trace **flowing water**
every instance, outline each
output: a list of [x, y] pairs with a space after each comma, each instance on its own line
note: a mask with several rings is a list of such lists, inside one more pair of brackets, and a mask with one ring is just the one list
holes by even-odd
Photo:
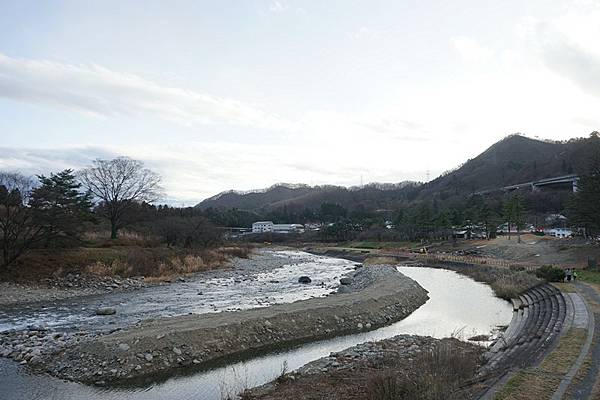
[[[426, 303], [404, 320], [376, 330], [306, 344], [282, 351], [266, 354], [242, 361], [230, 363], [224, 366], [174, 377], [164, 381], [141, 387], [100, 388], [62, 381], [49, 377], [29, 374], [26, 369], [9, 360], [0, 360], [0, 397], [4, 399], [47, 399], [138, 400], [169, 399], [220, 400], [245, 388], [260, 385], [272, 380], [281, 373], [283, 365], [287, 365], [288, 370], [293, 370], [309, 362], [362, 342], [385, 339], [400, 334], [430, 335], [439, 338], [462, 334], [464, 338], [478, 334], [490, 334], [496, 327], [509, 324], [513, 311], [508, 303], [495, 297], [488, 286], [448, 270], [411, 267], [398, 267], [399, 271], [415, 280], [429, 292], [430, 299]], [[320, 266], [326, 270], [336, 263], [328, 259]]]
[[[149, 287], [132, 292], [118, 292], [54, 301], [0, 307], [0, 331], [11, 329], [23, 329], [29, 326], [45, 326], [56, 331], [74, 331], [81, 330], [100, 332], [122, 328], [148, 318], [167, 317], [191, 313], [198, 314], [247, 309], [297, 301], [314, 297], [326, 296], [338, 287], [339, 279], [342, 275], [354, 269], [355, 263], [347, 260], [318, 256], [304, 252], [261, 250], [252, 260], [239, 259], [234, 270], [209, 272], [186, 281], [160, 286]], [[94, 310], [104, 307], [116, 308], [117, 314], [110, 316], [96, 316]], [[312, 283], [308, 285], [297, 283], [300, 275], [311, 276]]]

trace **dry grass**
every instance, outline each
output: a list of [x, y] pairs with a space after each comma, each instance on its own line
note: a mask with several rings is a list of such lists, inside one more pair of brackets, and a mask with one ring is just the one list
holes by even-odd
[[521, 293], [538, 284], [542, 281], [531, 273], [515, 269], [497, 267], [485, 265], [459, 264], [455, 263], [440, 263], [445, 268], [450, 269], [470, 277], [479, 282], [487, 283], [493, 290], [496, 296], [506, 300], [516, 297]]
[[548, 355], [538, 367], [528, 368], [519, 372], [513, 376], [496, 396], [495, 400], [502, 400], [506, 399], [517, 400], [540, 399], [550, 399], [552, 395], [557, 389], [562, 379], [577, 358], [586, 339], [587, 333], [586, 329], [571, 329], [560, 340], [558, 347]]
[[151, 281], [167, 280], [175, 276], [184, 275], [224, 267], [232, 257], [247, 258], [251, 251], [250, 247], [224, 247], [215, 249], [197, 250], [179, 250], [164, 248], [160, 251], [154, 248], [150, 249], [145, 248], [131, 249], [125, 256], [108, 261], [96, 261], [85, 268], [85, 272], [101, 276], [113, 276], [117, 275], [122, 277], [145, 276]]
[[82, 236], [83, 241], [89, 244], [90, 247], [107, 247], [128, 246], [151, 247], [157, 247], [161, 245], [160, 238], [150, 235], [132, 231], [124, 230], [120, 230], [117, 239], [110, 239], [110, 231], [91, 231], [85, 232]]
[[390, 264], [394, 265], [399, 263], [398, 262], [395, 258], [391, 257], [386, 257], [380, 256], [382, 257], [377, 256], [379, 257], [368, 257], [364, 262], [365, 265], [375, 265], [386, 264]]
[[566, 393], [566, 398], [571, 398], [575, 397], [574, 392], [575, 388], [584, 380], [589, 371], [592, 366], [592, 352], [589, 352], [587, 356], [585, 357], [581, 366], [574, 377]]
[[445, 400], [462, 399], [464, 394], [458, 390], [463, 384], [474, 377], [479, 364], [479, 355], [473, 352], [461, 351], [447, 342], [440, 342], [432, 350], [424, 352], [415, 359], [413, 374], [402, 375], [391, 371], [385, 371], [374, 373], [367, 382], [367, 400], [398, 400], [403, 399], [426, 400]]
[[575, 293], [577, 292], [575, 286], [571, 283], [564, 283], [556, 282], [551, 284], [556, 287], [560, 290], [565, 293]]
[[64, 249], [41, 249], [31, 251], [18, 260], [14, 268], [9, 271], [3, 271], [0, 279], [21, 282], [41, 281], [47, 278], [58, 278], [70, 273], [85, 273], [101, 276], [114, 276], [125, 277], [144, 276], [150, 279], [167, 280], [174, 276], [188, 274], [227, 266], [229, 260], [234, 257], [247, 258], [252, 251], [252, 247], [246, 246], [233, 246], [210, 249], [193, 250], [169, 248], [164, 246], [146, 247], [117, 244], [113, 247], [83, 247]]

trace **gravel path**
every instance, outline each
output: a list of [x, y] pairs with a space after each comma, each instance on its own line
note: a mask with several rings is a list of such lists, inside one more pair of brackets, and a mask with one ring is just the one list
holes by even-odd
[[[591, 354], [591, 364], [587, 372], [584, 376], [582, 380], [576, 383], [569, 388], [570, 397], [574, 400], [580, 400], [589, 399], [600, 372], [600, 313], [591, 313], [591, 321], [594, 325], [592, 328], [593, 332], [590, 349], [588, 355]], [[594, 303], [600, 307], [600, 294], [588, 285], [578, 282], [576, 285], [579, 292], [583, 294], [588, 303]]]

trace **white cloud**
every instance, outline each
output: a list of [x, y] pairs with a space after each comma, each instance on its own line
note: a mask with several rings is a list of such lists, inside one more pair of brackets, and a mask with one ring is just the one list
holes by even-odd
[[454, 47], [459, 53], [465, 62], [474, 64], [488, 62], [495, 56], [493, 51], [476, 40], [472, 38], [462, 36], [453, 38], [451, 41]]
[[[586, 30], [587, 35], [582, 33], [580, 26], [590, 22], [587, 16], [582, 16], [576, 24], [573, 14], [560, 20], [552, 21], [534, 21], [530, 33], [535, 48], [541, 60], [547, 68], [556, 74], [572, 82], [584, 92], [594, 96], [600, 99], [600, 44], [596, 41], [589, 42], [589, 34], [596, 38], [600, 37], [600, 27], [597, 23]], [[594, 13], [597, 22], [600, 18], [600, 11]]]
[[289, 6], [285, 3], [281, 1], [273, 0], [269, 5], [269, 11], [276, 13], [285, 11]]
[[244, 190], [263, 188], [279, 182], [318, 184], [334, 184], [350, 186], [359, 184], [362, 175], [364, 181], [397, 182], [424, 176], [426, 171], [409, 171], [406, 164], [397, 164], [391, 167], [382, 158], [391, 157], [384, 152], [369, 149], [360, 163], [355, 162], [361, 155], [344, 151], [336, 151], [330, 146], [319, 148], [299, 146], [293, 149], [283, 145], [254, 145], [223, 143], [193, 143], [186, 145], [176, 145], [104, 146], [100, 147], [84, 146], [39, 149], [25, 148], [0, 148], [0, 170], [15, 170], [30, 175], [56, 172], [66, 168], [77, 169], [87, 166], [96, 158], [111, 158], [123, 155], [141, 160], [150, 168], [158, 172], [162, 177], [167, 199], [186, 205], [191, 205], [218, 192], [231, 189]]
[[379, 30], [375, 30], [371, 28], [365, 27], [367, 26], [362, 26], [356, 31], [352, 34], [352, 37], [357, 40], [366, 39], [379, 39], [381, 38], [383, 33]]
[[116, 72], [95, 64], [90, 66], [65, 64], [50, 61], [12, 58], [0, 53], [0, 97], [32, 103], [37, 103], [76, 110], [93, 115], [109, 117], [119, 115], [154, 115], [186, 125], [221, 123], [252, 126], [269, 129], [280, 130], [293, 129], [292, 124], [278, 116], [255, 107], [232, 99], [217, 97], [180, 88], [164, 86], [135, 75]]
[[[283, 47], [293, 50], [292, 64], [275, 62], [274, 70], [260, 68], [260, 75], [252, 75], [253, 60], [240, 58], [238, 68], [250, 70], [244, 87], [218, 77], [213, 82], [231, 97], [254, 92], [277, 106], [292, 122], [264, 110], [268, 108], [184, 89], [185, 70], [176, 82], [152, 81], [93, 65], [73, 65], [41, 60], [16, 59], [0, 54], [0, 97], [76, 110], [96, 116], [140, 116], [134, 121], [115, 120], [115, 124], [96, 124], [85, 119], [65, 137], [72, 138], [90, 126], [98, 136], [93, 142], [116, 146], [32, 150], [38, 144], [18, 117], [5, 123], [9, 137], [23, 149], [0, 149], [0, 169], [16, 168], [40, 173], [85, 165], [94, 158], [127, 155], [144, 161], [163, 175], [168, 197], [194, 202], [224, 189], [253, 189], [267, 186], [277, 181], [352, 185], [364, 180], [397, 182], [406, 179], [424, 179], [424, 170], [438, 171], [449, 170], [508, 134], [518, 132], [556, 139], [582, 136], [599, 129], [600, 85], [600, 10], [584, 2], [580, 7], [555, 7], [524, 13], [512, 20], [475, 31], [459, 24], [451, 31], [428, 24], [402, 25], [402, 20], [388, 29], [375, 28], [391, 26], [379, 18], [359, 18], [339, 25], [339, 21], [326, 19], [333, 31], [314, 29], [328, 40], [297, 42], [289, 35], [259, 36], [267, 41], [240, 42], [245, 46], [260, 45], [255, 53], [250, 46], [239, 53], [247, 57], [251, 53], [263, 63], [281, 56]], [[174, 146], [128, 145], [118, 136], [131, 125], [155, 116], [186, 125], [213, 123], [243, 125], [244, 129], [218, 127], [202, 141], [224, 140], [220, 143], [188, 143], [198, 129], [167, 126]], [[260, 4], [259, 15], [290, 18], [298, 11], [292, 2], [268, 0]], [[163, 139], [165, 129], [163, 124], [147, 134]], [[332, 78], [317, 86], [321, 75]], [[55, 146], [73, 142], [63, 138]], [[311, 18], [294, 22], [315, 23]], [[285, 29], [278, 21], [273, 27]], [[63, 127], [52, 126], [54, 133]], [[261, 19], [261, 27], [270, 26]]]

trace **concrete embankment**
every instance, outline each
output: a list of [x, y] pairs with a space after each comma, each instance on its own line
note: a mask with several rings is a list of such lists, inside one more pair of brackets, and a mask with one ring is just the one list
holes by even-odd
[[549, 352], [556, 346], [561, 335], [570, 306], [560, 290], [549, 284], [540, 284], [522, 293], [512, 300], [514, 308], [513, 318], [508, 328], [498, 340], [490, 347], [485, 355], [487, 362], [480, 372], [480, 393], [482, 399], [494, 399], [497, 390], [505, 384], [512, 371], [538, 365]]
[[351, 278], [343, 293], [286, 304], [245, 311], [212, 314], [190, 315], [146, 321], [138, 326], [96, 338], [92, 341], [84, 341], [43, 357], [35, 368], [66, 379], [101, 384], [171, 375], [190, 367], [208, 365], [220, 359], [271, 350], [303, 342], [374, 329], [403, 319], [427, 301], [427, 292], [414, 281], [388, 266], [369, 266], [358, 269]]

